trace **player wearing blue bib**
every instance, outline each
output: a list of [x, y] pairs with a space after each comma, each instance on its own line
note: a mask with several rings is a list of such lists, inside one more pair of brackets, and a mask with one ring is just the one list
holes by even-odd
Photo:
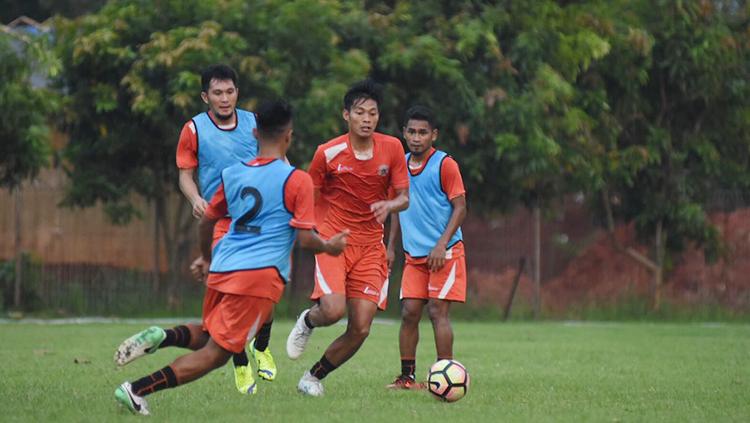
[[[348, 232], [338, 233], [325, 242], [314, 233], [314, 214], [313, 183], [309, 175], [288, 165], [283, 159], [292, 139], [291, 107], [285, 101], [261, 105], [257, 113], [258, 127], [255, 133], [260, 142], [259, 154], [255, 160], [230, 166], [222, 171], [220, 183], [200, 222], [201, 269], [208, 269], [206, 298], [203, 311], [203, 327], [189, 324], [186, 336], [191, 353], [179, 357], [168, 366], [135, 381], [122, 383], [115, 391], [116, 400], [133, 412], [148, 415], [148, 404], [143, 396], [191, 382], [224, 365], [231, 355], [243, 350], [247, 339], [252, 338], [271, 313], [274, 305], [280, 299], [289, 277], [289, 257], [295, 238], [303, 248], [338, 256], [345, 249]], [[231, 218], [230, 230], [212, 250], [212, 239], [215, 224], [228, 213]], [[156, 349], [151, 336], [147, 334], [133, 340], [126, 347], [130, 349], [151, 352]]]
[[432, 112], [423, 106], [414, 106], [407, 112], [404, 128], [404, 135], [410, 153], [406, 154], [409, 171], [409, 188], [410, 204], [409, 208], [392, 217], [388, 248], [389, 263], [394, 259], [394, 247], [400, 225], [406, 260], [401, 283], [402, 319], [399, 337], [402, 373], [388, 387], [394, 389], [412, 389], [424, 387], [415, 380], [416, 350], [419, 337], [418, 326], [425, 304], [433, 327], [438, 359], [451, 359], [453, 355], [453, 334], [449, 319], [449, 311], [452, 301], [464, 302], [466, 289], [466, 269], [463, 245], [463, 238], [460, 226], [466, 215], [465, 190], [457, 163], [444, 152], [431, 147], [438, 137], [438, 130]]
[[[235, 108], [238, 96], [236, 71], [226, 65], [212, 65], [203, 71], [201, 77], [202, 87], [201, 98], [208, 105], [208, 110], [195, 116], [184, 125], [180, 135], [176, 155], [176, 161], [179, 171], [179, 187], [190, 203], [194, 217], [200, 219], [206, 211], [207, 200], [212, 198], [220, 183], [222, 169], [237, 163], [249, 162], [257, 156], [258, 142], [253, 132], [256, 127], [256, 119], [253, 113]], [[273, 316], [271, 316], [250, 345], [260, 377], [272, 381], [278, 371], [268, 345], [270, 337]], [[235, 385], [237, 390], [244, 394], [257, 392], [257, 386], [247, 354], [244, 350], [233, 356]], [[163, 339], [158, 348], [173, 346], [187, 348], [190, 337], [187, 326], [182, 325], [169, 329], [151, 331]], [[230, 222], [229, 218], [223, 218], [216, 224], [213, 236], [214, 242], [218, 242], [227, 232]], [[115, 359], [120, 366], [138, 357], [131, 351], [118, 349]], [[203, 270], [198, 267], [200, 260], [196, 259], [191, 266], [191, 272], [202, 281]]]

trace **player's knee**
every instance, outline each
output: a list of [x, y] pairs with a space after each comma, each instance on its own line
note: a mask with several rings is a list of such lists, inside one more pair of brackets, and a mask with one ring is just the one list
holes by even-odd
[[431, 302], [428, 306], [428, 313], [429, 317], [433, 324], [438, 324], [449, 323], [448, 316], [448, 308], [436, 303]]
[[351, 325], [347, 330], [349, 333], [350, 337], [360, 343], [364, 341], [369, 335], [370, 330], [369, 326], [363, 325]]
[[320, 311], [326, 323], [329, 324], [335, 323], [343, 318], [346, 312], [346, 307], [344, 303], [341, 304], [333, 302], [330, 302], [325, 304], [321, 304]]
[[416, 312], [415, 310], [411, 310], [407, 308], [402, 308], [402, 323], [408, 326], [413, 326], [419, 324], [419, 322], [421, 317], [421, 313]]

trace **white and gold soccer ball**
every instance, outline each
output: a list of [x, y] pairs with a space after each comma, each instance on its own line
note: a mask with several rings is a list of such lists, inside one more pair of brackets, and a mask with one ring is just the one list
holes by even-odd
[[429, 371], [427, 381], [429, 391], [438, 399], [448, 402], [454, 402], [459, 400], [465, 396], [468, 390], [470, 383], [470, 378], [465, 366], [455, 360], [442, 359], [432, 365]]

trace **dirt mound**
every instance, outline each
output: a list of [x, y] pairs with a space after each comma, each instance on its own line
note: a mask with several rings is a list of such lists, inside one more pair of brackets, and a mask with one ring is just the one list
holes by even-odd
[[[722, 259], [712, 264], [705, 264], [703, 250], [690, 248], [676, 260], [673, 269], [666, 274], [662, 298], [675, 304], [690, 305], [710, 305], [717, 304], [737, 310], [750, 310], [750, 210], [744, 209], [728, 213], [714, 213], [708, 218], [719, 228], [725, 242], [726, 252]], [[544, 308], [553, 312], [559, 312], [576, 305], [603, 305], [612, 304], [627, 298], [638, 297], [648, 298], [652, 276], [650, 272], [631, 258], [613, 248], [611, 241], [605, 233], [601, 233], [592, 244], [570, 263], [561, 274], [544, 284], [542, 290]], [[636, 244], [634, 228], [630, 225], [617, 228], [616, 237], [625, 246], [633, 248], [643, 254], [648, 252], [648, 247]]]

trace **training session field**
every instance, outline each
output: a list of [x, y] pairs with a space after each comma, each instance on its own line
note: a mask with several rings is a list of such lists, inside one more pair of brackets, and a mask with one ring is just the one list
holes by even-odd
[[[292, 322], [280, 320], [274, 324], [271, 345], [280, 371], [276, 382], [260, 382], [259, 394], [248, 397], [235, 392], [230, 364], [192, 384], [148, 396], [154, 421], [215, 421], [342, 422], [397, 421], [404, 422], [553, 421], [557, 422], [702, 421], [750, 421], [750, 324], [585, 323], [575, 322], [537, 323], [454, 323], [456, 359], [466, 365], [472, 378], [467, 398], [452, 404], [438, 402], [425, 392], [384, 390], [399, 370], [398, 322], [375, 323], [369, 338], [355, 357], [324, 380], [326, 395], [322, 398], [303, 397], [295, 392], [297, 379], [321, 354], [324, 347], [344, 330], [341, 325], [316, 330], [308, 350], [298, 362], [287, 359], [284, 347]], [[0, 381], [1, 421], [115, 421], [136, 419], [114, 401], [113, 391], [121, 382], [145, 375], [165, 365], [182, 351], [168, 347], [118, 370], [112, 362], [113, 351], [122, 340], [151, 322], [123, 324], [105, 323], [76, 324], [0, 323], [2, 336]], [[422, 324], [417, 364], [422, 378], [435, 356], [430, 325]]]

